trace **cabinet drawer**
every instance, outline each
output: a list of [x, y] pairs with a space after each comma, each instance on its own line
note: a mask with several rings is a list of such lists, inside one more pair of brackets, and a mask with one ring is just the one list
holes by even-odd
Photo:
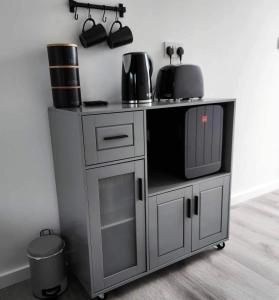
[[92, 115], [83, 117], [83, 127], [84, 137], [85, 155], [86, 165], [94, 164], [144, 155], [144, 136], [143, 111], [136, 111], [138, 112], [117, 113], [96, 115]]

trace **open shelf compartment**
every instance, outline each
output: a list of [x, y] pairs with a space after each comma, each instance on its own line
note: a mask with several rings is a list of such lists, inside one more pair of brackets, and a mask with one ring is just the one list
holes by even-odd
[[223, 110], [222, 133], [221, 160], [221, 168], [216, 172], [195, 178], [187, 179], [184, 172], [185, 165], [184, 160], [185, 159], [184, 142], [176, 143], [177, 140], [183, 140], [185, 133], [183, 126], [185, 126], [185, 115], [187, 108], [174, 108], [151, 110], [147, 110], [147, 130], [148, 176], [148, 194], [152, 195], [171, 190], [215, 177], [226, 175], [231, 173], [232, 163], [231, 161], [232, 155], [233, 128], [235, 101], [223, 103], [215, 103], [221, 106]]

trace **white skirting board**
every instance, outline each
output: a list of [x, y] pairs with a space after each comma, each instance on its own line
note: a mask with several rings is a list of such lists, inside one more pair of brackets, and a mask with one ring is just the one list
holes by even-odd
[[263, 195], [270, 192], [277, 190], [279, 190], [279, 180], [275, 180], [277, 181], [270, 182], [262, 185], [259, 185], [250, 189], [246, 190], [243, 192], [232, 194], [231, 199], [231, 205], [233, 206], [246, 201]]
[[[232, 194], [232, 198], [231, 200], [232, 206], [236, 205], [242, 202], [258, 197], [262, 195], [278, 189], [279, 191], [279, 180], [277, 181], [271, 182], [266, 184], [255, 187], [240, 193]], [[22, 281], [26, 280], [31, 277], [30, 276], [29, 265], [26, 265], [19, 268], [11, 270], [11, 271], [0, 274], [0, 289], [7, 287]]]
[[30, 277], [29, 265], [26, 265], [19, 268], [13, 269], [9, 271], [4, 273], [0, 273], [0, 289], [7, 287], [22, 281], [29, 279]]

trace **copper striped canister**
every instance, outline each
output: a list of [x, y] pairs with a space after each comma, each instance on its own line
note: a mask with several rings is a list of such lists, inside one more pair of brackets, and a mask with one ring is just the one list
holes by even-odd
[[73, 44], [49, 44], [47, 46], [49, 62], [49, 66], [51, 83], [53, 99], [53, 103], [55, 107], [59, 108], [66, 107], [79, 107], [81, 104], [81, 97], [80, 84], [79, 71], [78, 58], [77, 45]]

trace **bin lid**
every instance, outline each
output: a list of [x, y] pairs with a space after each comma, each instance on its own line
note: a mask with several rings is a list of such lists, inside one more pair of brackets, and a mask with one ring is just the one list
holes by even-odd
[[47, 235], [49, 236], [44, 236], [37, 238], [30, 243], [27, 251], [28, 255], [32, 258], [42, 258], [51, 256], [58, 253], [59, 251], [63, 250], [63, 249], [65, 245], [64, 241], [58, 236], [56, 235]]

